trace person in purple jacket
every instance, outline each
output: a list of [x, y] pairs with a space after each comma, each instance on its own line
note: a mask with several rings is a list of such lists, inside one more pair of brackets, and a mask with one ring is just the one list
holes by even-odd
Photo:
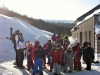
[[57, 45], [61, 40], [61, 37], [60, 32], [56, 37], [56, 41]]

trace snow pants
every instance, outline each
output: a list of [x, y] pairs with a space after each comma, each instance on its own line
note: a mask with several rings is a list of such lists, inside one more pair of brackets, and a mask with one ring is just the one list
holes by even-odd
[[18, 49], [17, 52], [18, 55], [18, 59], [17, 66], [22, 67], [23, 66], [24, 54], [24, 50], [22, 49]]
[[14, 43], [15, 55], [16, 53], [15, 60], [17, 64], [18, 61], [18, 56], [16, 47], [16, 43]]
[[39, 65], [39, 71], [40, 75], [43, 74], [42, 63], [42, 59], [38, 58], [37, 58], [35, 63], [34, 66], [32, 74], [35, 75], [38, 68]]
[[51, 62], [50, 65], [50, 70], [54, 69], [53, 68], [53, 66], [54, 62]]
[[87, 64], [86, 68], [87, 70], [91, 70], [91, 60], [87, 59], [86, 62], [86, 66]]
[[74, 58], [74, 69], [82, 70], [81, 69], [81, 62], [79, 58], [78, 57], [76, 61]]
[[48, 53], [47, 57], [48, 55], [48, 63], [49, 65], [51, 61], [50, 58], [50, 53]]
[[54, 69], [54, 73], [59, 74], [60, 75], [61, 73], [61, 65], [57, 64], [59, 63], [54, 63], [53, 65]]
[[68, 70], [67, 69], [69, 65], [69, 68], [72, 72], [73, 68], [73, 64], [71, 63], [65, 63], [64, 70]]
[[27, 64], [29, 71], [31, 67], [32, 69], [33, 67], [33, 62], [30, 54], [29, 56], [28, 54], [27, 59]]

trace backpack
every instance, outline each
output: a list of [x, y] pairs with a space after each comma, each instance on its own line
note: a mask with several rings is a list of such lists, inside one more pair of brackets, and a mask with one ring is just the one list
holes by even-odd
[[15, 36], [15, 34], [13, 34], [11, 40], [12, 38], [12, 42], [15, 43], [16, 43]]

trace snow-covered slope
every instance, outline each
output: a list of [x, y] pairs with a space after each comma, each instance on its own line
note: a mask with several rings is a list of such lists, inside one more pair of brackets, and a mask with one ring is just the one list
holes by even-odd
[[42, 31], [39, 29], [35, 27], [34, 27], [27, 22], [24, 21], [20, 19], [16, 18], [13, 17], [13, 18], [2, 15], [0, 15], [0, 38], [10, 37], [10, 27], [14, 28], [13, 29], [13, 32], [17, 31], [15, 30], [20, 30], [21, 33], [23, 33], [25, 41], [29, 40], [33, 42], [36, 40], [38, 40], [42, 43], [40, 44], [43, 44], [45, 40], [45, 43], [49, 38], [50, 40], [50, 36], [48, 36], [53, 34], [49, 32], [50, 33], [44, 33], [46, 32]]

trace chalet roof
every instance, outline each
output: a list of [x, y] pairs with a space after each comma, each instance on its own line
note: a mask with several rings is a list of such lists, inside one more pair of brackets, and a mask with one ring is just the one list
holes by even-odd
[[94, 11], [100, 9], [100, 4], [98, 5], [89, 11], [78, 18], [75, 20], [81, 21], [86, 17], [93, 13]]

